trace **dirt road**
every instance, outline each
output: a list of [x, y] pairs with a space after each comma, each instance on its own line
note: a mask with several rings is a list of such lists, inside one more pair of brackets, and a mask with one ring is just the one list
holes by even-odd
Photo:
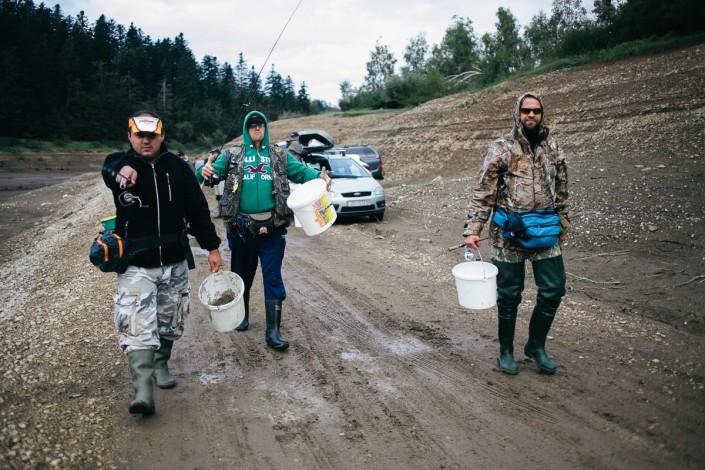
[[[279, 354], [265, 347], [260, 280], [255, 284], [251, 330], [245, 333], [216, 333], [209, 325], [208, 314], [195, 298], [186, 336], [177, 343], [171, 366], [180, 383], [174, 390], [157, 390], [157, 415], [147, 418], [132, 417], [125, 411], [131, 390], [125, 359], [118, 351], [110, 309], [115, 277], [98, 273], [86, 262], [87, 234], [96, 230], [96, 221], [110, 210], [111, 199], [95, 175], [32, 192], [13, 203], [45, 203], [51, 214], [3, 244], [0, 357], [7, 367], [0, 383], [0, 463], [7, 468], [43, 467], [190, 468], [533, 468], [702, 468], [705, 458], [701, 437], [705, 428], [702, 337], [625, 311], [621, 303], [598, 302], [585, 295], [591, 285], [573, 280], [547, 346], [561, 368], [554, 377], [538, 375], [532, 363], [522, 360], [520, 375], [511, 378], [496, 371], [495, 311], [469, 311], [459, 308], [449, 270], [459, 256], [446, 250], [455, 233], [426, 220], [428, 214], [393, 205], [383, 223], [340, 223], [314, 239], [290, 229], [284, 272], [288, 293], [284, 311], [283, 334], [293, 344], [288, 352]], [[534, 292], [529, 286], [520, 309], [516, 349], [524, 343]], [[433, 193], [427, 184], [388, 186], [389, 201], [404, 200], [409, 193]], [[574, 250], [569, 254], [568, 270], [602, 261]], [[199, 253], [192, 283], [196, 288], [205, 275], [205, 257]]]
[[[672, 52], [524, 78], [473, 94], [455, 94], [408, 111], [357, 117], [321, 116], [272, 123], [273, 136], [312, 126], [328, 129], [345, 143], [367, 142], [379, 145], [385, 158], [387, 211], [384, 222], [344, 221], [315, 239], [291, 229], [283, 272], [289, 296], [284, 305], [283, 335], [293, 344], [283, 355], [266, 348], [260, 280], [255, 281], [251, 330], [245, 333], [216, 334], [194, 293], [186, 336], [176, 344], [172, 367], [180, 383], [174, 390], [157, 390], [157, 415], [144, 419], [126, 413], [131, 387], [125, 359], [117, 349], [112, 314], [115, 277], [97, 272], [85, 255], [100, 218], [113, 212], [111, 197], [95, 173], [0, 202], [0, 468], [588, 468], [705, 468], [705, 326], [703, 260], [705, 233], [705, 164], [703, 44]], [[532, 363], [522, 359], [518, 377], [497, 372], [496, 310], [470, 311], [459, 308], [450, 271], [460, 256], [446, 248], [458, 243], [468, 197], [487, 142], [506, 131], [512, 98], [535, 82], [546, 95], [555, 134], [568, 154], [574, 227], [564, 250], [569, 288], [549, 338], [548, 349], [560, 367], [555, 377], [538, 375]], [[90, 160], [47, 156], [47, 161], [29, 158], [12, 172], [43, 170], [49, 161], [61, 172]], [[529, 272], [514, 348], [521, 352], [534, 299]], [[196, 288], [204, 277], [205, 257], [199, 254], [191, 284]]]
[[[123, 414], [118, 426], [127, 432], [121, 454], [130, 456], [129, 467], [143, 468], [625, 468], [697, 467], [705, 457], [700, 438], [703, 412], [702, 392], [673, 396], [662, 389], [663, 381], [650, 370], [638, 370], [623, 360], [636, 343], [621, 344], [611, 337], [609, 347], [599, 341], [597, 328], [571, 326], [588, 309], [622, 325], [618, 314], [568, 299], [558, 321], [551, 348], [562, 366], [555, 378], [537, 374], [532, 363], [524, 360], [520, 376], [506, 377], [495, 370], [494, 311], [472, 312], [459, 308], [452, 283], [436, 281], [410, 263], [396, 263], [384, 241], [365, 234], [366, 225], [338, 225], [318, 238], [308, 238], [295, 228], [288, 237], [285, 277], [288, 293], [284, 311], [284, 335], [293, 344], [287, 353], [280, 354], [265, 347], [260, 280], [256, 281], [250, 332], [222, 334], [211, 330], [205, 308], [194, 301], [190, 325], [171, 362], [180, 380], [177, 389], [157, 392], [158, 415], [138, 420]], [[206, 275], [203, 255], [193, 286]], [[657, 336], [658, 325], [639, 325]], [[525, 340], [526, 320], [518, 339]], [[529, 315], [524, 305], [523, 320]]]

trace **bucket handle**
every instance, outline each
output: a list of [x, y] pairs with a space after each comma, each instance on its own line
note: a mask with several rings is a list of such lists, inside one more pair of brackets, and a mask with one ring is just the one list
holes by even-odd
[[476, 252], [482, 265], [483, 271], [483, 280], [486, 280], [487, 278], [485, 265], [484, 261], [482, 257], [481, 251], [478, 249], [476, 249], [470, 248], [471, 251]]

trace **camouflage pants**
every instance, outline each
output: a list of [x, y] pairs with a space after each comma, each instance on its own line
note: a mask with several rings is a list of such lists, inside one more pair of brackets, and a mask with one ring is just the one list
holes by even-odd
[[502, 262], [509, 263], [522, 263], [527, 260], [532, 262], [555, 257], [561, 255], [562, 251], [560, 246], [557, 244], [551, 248], [538, 251], [519, 251], [504, 247], [498, 246], [492, 246], [492, 259]]
[[119, 333], [119, 346], [126, 353], [140, 349], [159, 348], [161, 338], [176, 340], [182, 336], [185, 322], [190, 310], [190, 285], [188, 277], [187, 261], [154, 268], [143, 268], [135, 266], [129, 266], [126, 272], [118, 275], [118, 284], [117, 293], [114, 298], [115, 308], [115, 323]]

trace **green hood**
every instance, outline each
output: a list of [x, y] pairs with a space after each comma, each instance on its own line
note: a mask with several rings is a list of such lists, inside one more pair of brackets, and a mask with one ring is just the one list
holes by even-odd
[[255, 114], [259, 115], [263, 119], [265, 123], [265, 129], [264, 138], [261, 144], [261, 148], [267, 148], [269, 145], [269, 135], [268, 122], [266, 116], [262, 112], [256, 111], [250, 111], [245, 117], [243, 121], [242, 137], [245, 148], [250, 148], [253, 144], [248, 131], [246, 124], [251, 116]]

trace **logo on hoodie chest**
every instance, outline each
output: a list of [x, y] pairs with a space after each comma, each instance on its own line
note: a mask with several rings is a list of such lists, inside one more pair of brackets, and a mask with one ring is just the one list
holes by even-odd
[[243, 180], [253, 180], [258, 177], [262, 180], [271, 180], [270, 157], [260, 157], [261, 162], [255, 165], [257, 158], [253, 156], [244, 158], [244, 167]]

